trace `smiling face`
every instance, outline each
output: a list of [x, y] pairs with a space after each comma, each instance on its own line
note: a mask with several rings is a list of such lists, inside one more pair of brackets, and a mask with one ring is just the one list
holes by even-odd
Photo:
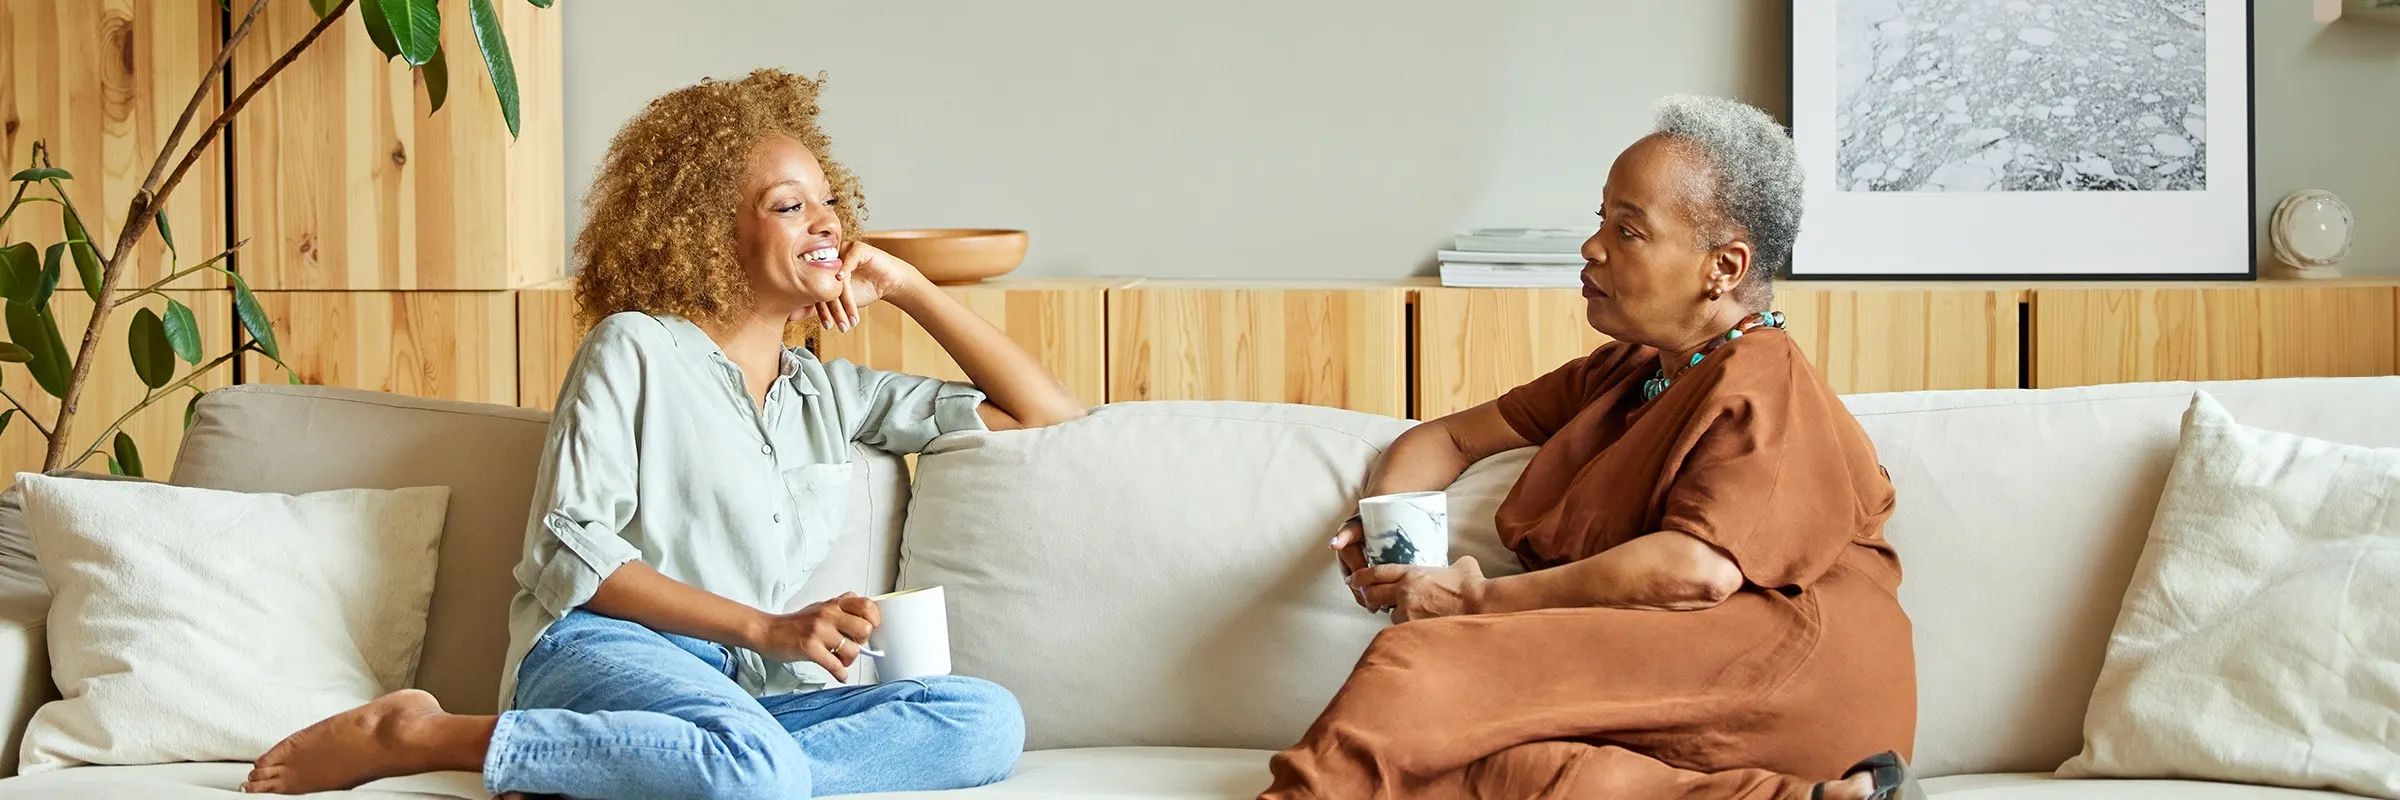
[[1740, 239], [1712, 247], [1704, 243], [1706, 199], [1703, 166], [1673, 140], [1651, 135], [1625, 150], [1613, 165], [1603, 192], [1602, 226], [1584, 245], [1583, 295], [1587, 300], [1587, 323], [1611, 338], [1673, 351], [1687, 348], [1721, 332], [1743, 313], [1731, 293], [1747, 269], [1750, 245]]
[[775, 135], [762, 138], [753, 148], [739, 181], [740, 205], [736, 228], [736, 256], [750, 286], [755, 314], [786, 318], [806, 307], [840, 296], [844, 286], [840, 248], [844, 232], [837, 208], [840, 198], [835, 196], [815, 155], [795, 138]]

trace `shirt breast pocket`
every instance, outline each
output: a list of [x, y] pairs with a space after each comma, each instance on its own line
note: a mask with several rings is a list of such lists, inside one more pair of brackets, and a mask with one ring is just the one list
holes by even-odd
[[791, 580], [794, 587], [802, 575], [822, 562], [846, 526], [855, 465], [847, 462], [834, 464], [813, 464], [783, 471], [783, 478], [797, 516], [792, 527], [790, 563], [796, 572]]

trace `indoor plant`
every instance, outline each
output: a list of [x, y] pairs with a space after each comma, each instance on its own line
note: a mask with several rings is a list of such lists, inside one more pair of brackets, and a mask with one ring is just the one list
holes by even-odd
[[[120, 429], [134, 414], [187, 388], [199, 377], [250, 350], [282, 364], [271, 324], [240, 274], [223, 266], [241, 241], [191, 267], [181, 267], [169, 221], [159, 209], [196, 162], [248, 102], [355, 4], [371, 41], [388, 57], [402, 59], [425, 83], [431, 110], [439, 111], [448, 93], [448, 64], [440, 42], [442, 0], [308, 0], [319, 18], [316, 24], [227, 102], [187, 149], [177, 147], [240, 43], [251, 31], [271, 0], [250, 0], [169, 134], [106, 251], [102, 250], [102, 219], [84, 216], [69, 199], [63, 184], [74, 176], [51, 165], [42, 142], [34, 143], [28, 165], [10, 177], [11, 200], [0, 216], [2, 224], [23, 204], [47, 202], [61, 206], [62, 240], [41, 249], [26, 241], [0, 246], [0, 296], [4, 296], [7, 342], [0, 342], [0, 361], [22, 364], [41, 389], [59, 399], [58, 411], [47, 424], [2, 389], [8, 407], [0, 410], [0, 431], [22, 416], [47, 442], [43, 471], [77, 467], [99, 454], [114, 472], [140, 476], [144, 469], [133, 438]], [[146, 390], [143, 398], [93, 435], [74, 438], [72, 426], [110, 315], [127, 306], [135, 316], [124, 348]], [[205, 270], [221, 272], [231, 284], [240, 332], [232, 351], [203, 360], [202, 337], [191, 309], [160, 291], [177, 279]], [[513, 64], [492, 0], [448, 0], [452, 12], [466, 12], [512, 137], [519, 129], [519, 96]], [[94, 305], [76, 350], [70, 352], [49, 303], [65, 269], [72, 267]], [[117, 287], [136, 243], [154, 227], [169, 251], [170, 274], [147, 286], [124, 290]], [[186, 420], [200, 393], [195, 388], [186, 406]], [[548, 8], [555, 0], [529, 0], [534, 6]]]

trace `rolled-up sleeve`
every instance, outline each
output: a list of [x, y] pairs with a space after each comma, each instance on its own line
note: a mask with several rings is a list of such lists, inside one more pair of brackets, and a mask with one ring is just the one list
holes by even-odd
[[904, 454], [920, 452], [936, 437], [953, 432], [987, 430], [976, 409], [986, 400], [984, 392], [968, 384], [869, 368], [839, 358], [823, 366], [847, 438], [888, 452]]
[[626, 321], [611, 317], [586, 337], [566, 376], [550, 425], [522, 558], [514, 573], [518, 581], [552, 616], [561, 616], [588, 601], [607, 577], [624, 564], [640, 557], [640, 551], [619, 535], [633, 519], [637, 507], [639, 467], [635, 425], [644, 366], [640, 352]]

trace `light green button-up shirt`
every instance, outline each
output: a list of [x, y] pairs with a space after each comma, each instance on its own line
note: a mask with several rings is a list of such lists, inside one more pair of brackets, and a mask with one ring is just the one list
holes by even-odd
[[[896, 453], [918, 452], [941, 433], [985, 429], [976, 411], [985, 396], [972, 386], [862, 367], [841, 359], [825, 364], [804, 348], [785, 350], [781, 378], [772, 383], [762, 407], [751, 402], [741, 372], [700, 328], [681, 317], [626, 312], [607, 317], [585, 337], [564, 381], [548, 432], [510, 612], [511, 645], [501, 684], [500, 708], [513, 708], [517, 668], [537, 637], [564, 614], [589, 600], [607, 575], [636, 558], [670, 578], [763, 610], [782, 612], [843, 531], [851, 482], [850, 444], [855, 441]], [[738, 683], [755, 697], [824, 687], [832, 678], [813, 663], [776, 664], [734, 648]]]

